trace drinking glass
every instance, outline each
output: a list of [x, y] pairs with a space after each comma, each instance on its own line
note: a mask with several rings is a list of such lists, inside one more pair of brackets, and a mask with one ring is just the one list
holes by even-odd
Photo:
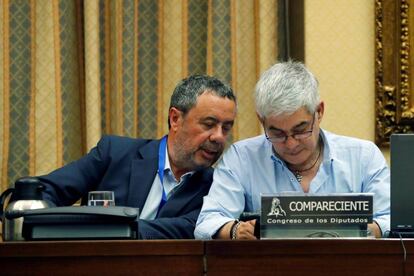
[[90, 191], [88, 194], [88, 206], [101, 206], [106, 207], [111, 206], [115, 206], [115, 202], [114, 193], [113, 191]]

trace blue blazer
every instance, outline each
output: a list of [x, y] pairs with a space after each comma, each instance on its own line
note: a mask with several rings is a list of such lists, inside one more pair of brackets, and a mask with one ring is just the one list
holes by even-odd
[[[47, 175], [37, 177], [45, 184], [44, 198], [57, 206], [70, 206], [80, 199], [86, 197], [88, 192], [92, 190], [109, 190], [114, 191], [116, 205], [134, 207], [142, 210], [158, 170], [158, 149], [160, 140], [137, 139], [115, 136], [104, 136], [92, 150], [82, 158], [54, 171]], [[204, 197], [208, 192], [212, 182], [213, 168], [207, 168], [196, 172], [184, 182], [180, 188], [171, 196], [161, 209], [157, 218], [153, 220], [138, 220], [139, 238], [144, 239], [192, 239], [196, 221], [200, 211]]]

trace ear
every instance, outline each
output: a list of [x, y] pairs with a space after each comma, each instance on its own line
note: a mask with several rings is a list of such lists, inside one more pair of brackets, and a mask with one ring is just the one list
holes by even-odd
[[257, 117], [260, 122], [262, 125], [263, 127], [264, 123], [264, 118], [262, 117], [256, 112]]
[[180, 121], [182, 117], [182, 112], [176, 108], [175, 107], [171, 107], [169, 110], [169, 120], [171, 127], [172, 130], [176, 130], [178, 126], [179, 126], [181, 122]]
[[324, 113], [324, 103], [325, 102], [321, 101], [318, 106], [317, 108], [318, 118], [319, 123], [320, 123], [323, 117]]

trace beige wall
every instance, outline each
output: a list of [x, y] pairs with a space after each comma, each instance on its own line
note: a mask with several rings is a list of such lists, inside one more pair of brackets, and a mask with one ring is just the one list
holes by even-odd
[[[335, 133], [352, 136], [374, 141], [375, 135], [375, 117], [374, 64], [374, 1], [363, 0], [305, 0], [305, 62], [317, 77], [320, 83], [321, 96], [325, 103], [325, 115], [322, 123], [322, 127]], [[389, 149], [382, 149], [388, 161], [389, 159]]]

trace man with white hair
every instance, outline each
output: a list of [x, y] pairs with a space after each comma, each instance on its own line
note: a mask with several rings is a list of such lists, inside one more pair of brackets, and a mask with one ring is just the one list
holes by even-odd
[[254, 232], [255, 220], [243, 222], [237, 220], [242, 212], [254, 212], [261, 209], [261, 194], [272, 194], [284, 192], [296, 192], [318, 194], [347, 193], [374, 193], [374, 209], [373, 223], [368, 225], [368, 229], [378, 238], [389, 230], [390, 224], [390, 172], [385, 159], [377, 146], [369, 141], [336, 135], [320, 128], [325, 106], [319, 95], [317, 79], [302, 63], [289, 61], [276, 64], [262, 74], [256, 86], [255, 97], [257, 115], [264, 129], [265, 134], [234, 143], [225, 154], [215, 170], [213, 183], [209, 193], [205, 198], [195, 229], [195, 237], [201, 239], [255, 239]]

